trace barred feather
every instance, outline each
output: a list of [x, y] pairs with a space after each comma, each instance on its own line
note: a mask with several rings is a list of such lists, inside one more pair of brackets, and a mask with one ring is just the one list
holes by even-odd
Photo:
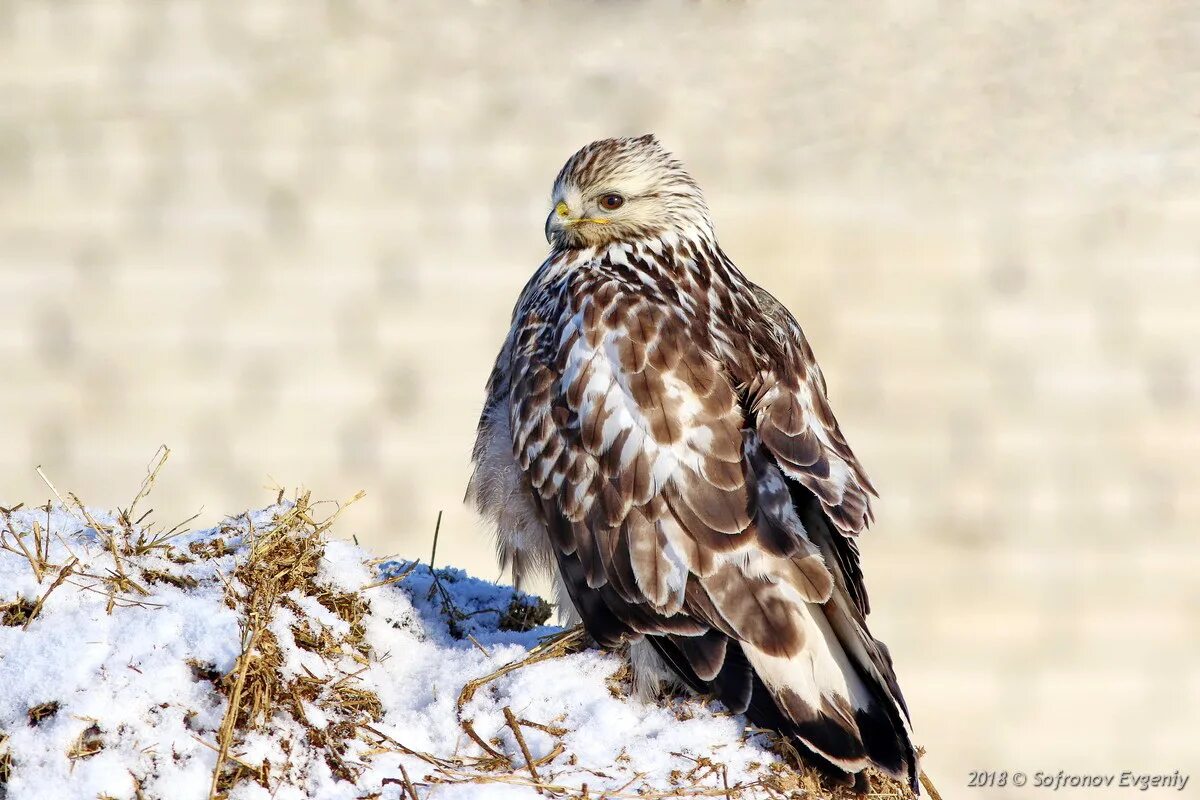
[[[854, 537], [870, 524], [872, 486], [840, 431], [826, 397], [824, 379], [800, 327], [781, 304], [742, 275], [719, 247], [696, 182], [651, 137], [594, 142], [571, 158], [555, 182], [554, 204], [570, 213], [552, 213], [546, 228], [554, 249], [524, 289], [490, 381], [474, 455], [476, 469], [468, 494], [498, 529], [502, 554], [516, 570], [552, 562], [569, 600], [594, 638], [605, 647], [645, 638], [679, 678], [699, 690], [716, 692], [731, 709], [791, 736], [819, 765], [850, 774], [872, 764], [916, 786], [916, 759], [905, 707], [887, 651], [866, 629], [868, 605]], [[626, 210], [599, 210], [595, 197], [619, 192]]]

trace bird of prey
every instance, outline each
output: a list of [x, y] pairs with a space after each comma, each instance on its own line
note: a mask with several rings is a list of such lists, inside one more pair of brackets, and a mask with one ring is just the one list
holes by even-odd
[[811, 763], [833, 776], [864, 788], [863, 769], [871, 765], [917, 789], [918, 766], [907, 711], [887, 648], [867, 630], [868, 601], [855, 537], [871, 522], [874, 489], [839, 428], [827, 398], [825, 380], [799, 324], [780, 302], [745, 277], [720, 247], [700, 188], [680, 163], [651, 136], [594, 141], [570, 157], [555, 179], [545, 233], [552, 250], [521, 292], [492, 374], [474, 448], [468, 499], [497, 530], [499, 556], [518, 584], [541, 567], [555, 575], [565, 622], [579, 620], [602, 648], [629, 644], [640, 686], [662, 686], [661, 675], [718, 698], [732, 711], [786, 736]]

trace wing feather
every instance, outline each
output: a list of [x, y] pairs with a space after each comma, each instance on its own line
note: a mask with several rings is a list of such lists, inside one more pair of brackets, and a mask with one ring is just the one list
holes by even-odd
[[[732, 379], [713, 354], [716, 346], [697, 337], [685, 318], [606, 277], [579, 275], [557, 317], [547, 316], [556, 347], [546, 356], [539, 343], [552, 337], [531, 336], [513, 360], [523, 374], [513, 383], [525, 396], [513, 398], [515, 446], [548, 518], [561, 518], [549, 528], [564, 573], [578, 581], [577, 593], [598, 592], [611, 625], [614, 618], [628, 633], [665, 633], [682, 626], [702, 633], [713, 628], [772, 653], [797, 652], [804, 640], [788, 608], [795, 600], [821, 602], [828, 597], [833, 580], [786, 497], [781, 473], [767, 461], [757, 434], [745, 431], [746, 418]], [[710, 674], [721, 665], [705, 664], [701, 671]]]
[[[828, 407], [820, 374], [791, 315], [750, 343], [753, 364], [733, 363], [704, 326], [692, 324], [678, 303], [664, 302], [600, 269], [578, 270], [526, 316], [511, 348], [510, 421], [515, 459], [529, 480], [567, 590], [591, 635], [604, 647], [647, 637], [681, 677], [701, 690], [715, 690], [729, 708], [791, 732], [823, 756], [845, 767], [861, 766], [868, 726], [892, 725], [892, 717], [863, 716], [868, 691], [838, 683], [836, 664], [852, 663], [872, 686], [895, 687], [888, 658], [860, 624], [866, 605], [855, 545], [845, 536], [860, 532], [870, 519], [869, 484], [846, 444]], [[815, 543], [796, 509], [794, 489], [809, 493], [807, 511], [831, 522]]]
[[756, 302], [754, 318], [765, 319], [768, 324], [748, 331], [752, 343], [762, 357], [754, 374], [747, 376], [746, 384], [758, 434], [765, 448], [774, 458], [787, 477], [798, 482], [818, 497], [824, 510], [839, 531], [850, 536], [860, 533], [871, 523], [870, 496], [877, 493], [843, 436], [826, 397], [824, 380], [811, 349], [800, 327], [788, 310], [766, 291], [754, 286], [751, 294]]
[[[747, 281], [710, 238], [673, 237], [600, 250], [555, 251], [522, 292], [510, 332], [493, 372], [476, 450], [473, 497], [511, 537], [540, 524], [566, 590], [592, 636], [604, 647], [647, 639], [680, 677], [700, 691], [714, 691], [730, 709], [793, 736], [826, 763], [854, 772], [868, 761], [915, 781], [916, 758], [888, 650], [866, 630], [868, 602], [854, 539], [870, 522], [873, 487], [842, 434], [827, 399], [824, 379], [799, 325], [777, 300]], [[511, 440], [513, 480], [496, 481], [495, 474], [497, 442]], [[515, 492], [527, 500], [520, 514], [500, 508]]]

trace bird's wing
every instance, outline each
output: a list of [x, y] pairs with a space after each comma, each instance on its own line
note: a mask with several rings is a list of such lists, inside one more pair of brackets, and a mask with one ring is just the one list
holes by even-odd
[[872, 654], [862, 650], [874, 642], [855, 617], [835, 631], [825, 609], [856, 615], [844, 584], [839, 585], [797, 514], [782, 467], [800, 474], [816, 460], [783, 460], [762, 438], [764, 429], [780, 448], [801, 431], [772, 417], [780, 392], [768, 395], [759, 411], [768, 424], [750, 425], [735, 381], [713, 354], [717, 348], [678, 308], [627, 288], [617, 280], [589, 271], [571, 279], [554, 314], [541, 305], [520, 321], [511, 356], [510, 425], [515, 457], [534, 494], [559, 563], [559, 572], [590, 634], [605, 647], [646, 636], [681, 678], [700, 690], [715, 692], [730, 709], [794, 737], [822, 759], [854, 772], [872, 761], [901, 776], [912, 761], [899, 711], [885, 693]]
[[753, 286], [762, 323], [749, 330], [751, 348], [760, 355], [757, 371], [745, 387], [746, 399], [765, 450], [786, 476], [793, 507], [801, 520], [807, 535], [823, 555], [836, 585], [820, 614], [851, 667], [872, 699], [854, 715], [867, 751], [875, 762], [896, 774], [906, 776], [915, 792], [917, 775], [916, 756], [912, 743], [907, 710], [887, 647], [871, 635], [865, 621], [871, 607], [863, 578], [856, 536], [872, 521], [870, 498], [876, 492], [841, 432], [828, 401], [824, 378], [801, 328], [789, 311], [765, 290]]
[[[702, 342], [695, 341], [680, 311], [624, 288], [620, 281], [592, 274], [574, 280], [556, 320], [529, 319], [512, 352], [511, 425], [515, 457], [536, 491], [566, 584], [592, 634], [603, 644], [616, 644], [623, 635], [671, 632], [697, 636], [712, 628], [777, 654], [802, 648], [804, 635], [790, 611], [795, 602], [823, 602], [832, 590], [832, 578], [793, 511], [785, 482], [777, 469], [760, 456], [756, 435], [743, 432], [743, 413], [730, 380]], [[697, 660], [716, 657], [697, 648]]]
[[[877, 493], [842, 434], [827, 398], [824, 378], [800, 326], [784, 306], [762, 288], [754, 287], [759, 309], [768, 324], [748, 329], [755, 350], [764, 355], [761, 365], [747, 383], [746, 389], [760, 439], [787, 476], [803, 485], [817, 497], [832, 523], [845, 535], [860, 534], [873, 519], [869, 496]], [[839, 554], [846, 559], [850, 572], [857, 573], [857, 548], [851, 546]]]

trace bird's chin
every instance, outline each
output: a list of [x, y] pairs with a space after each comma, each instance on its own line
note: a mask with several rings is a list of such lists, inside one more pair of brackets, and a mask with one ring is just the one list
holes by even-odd
[[602, 226], [594, 224], [585, 223], [561, 228], [555, 231], [552, 238], [552, 243], [559, 249], [580, 249], [602, 245], [608, 237], [603, 236], [603, 231], [599, 230]]

